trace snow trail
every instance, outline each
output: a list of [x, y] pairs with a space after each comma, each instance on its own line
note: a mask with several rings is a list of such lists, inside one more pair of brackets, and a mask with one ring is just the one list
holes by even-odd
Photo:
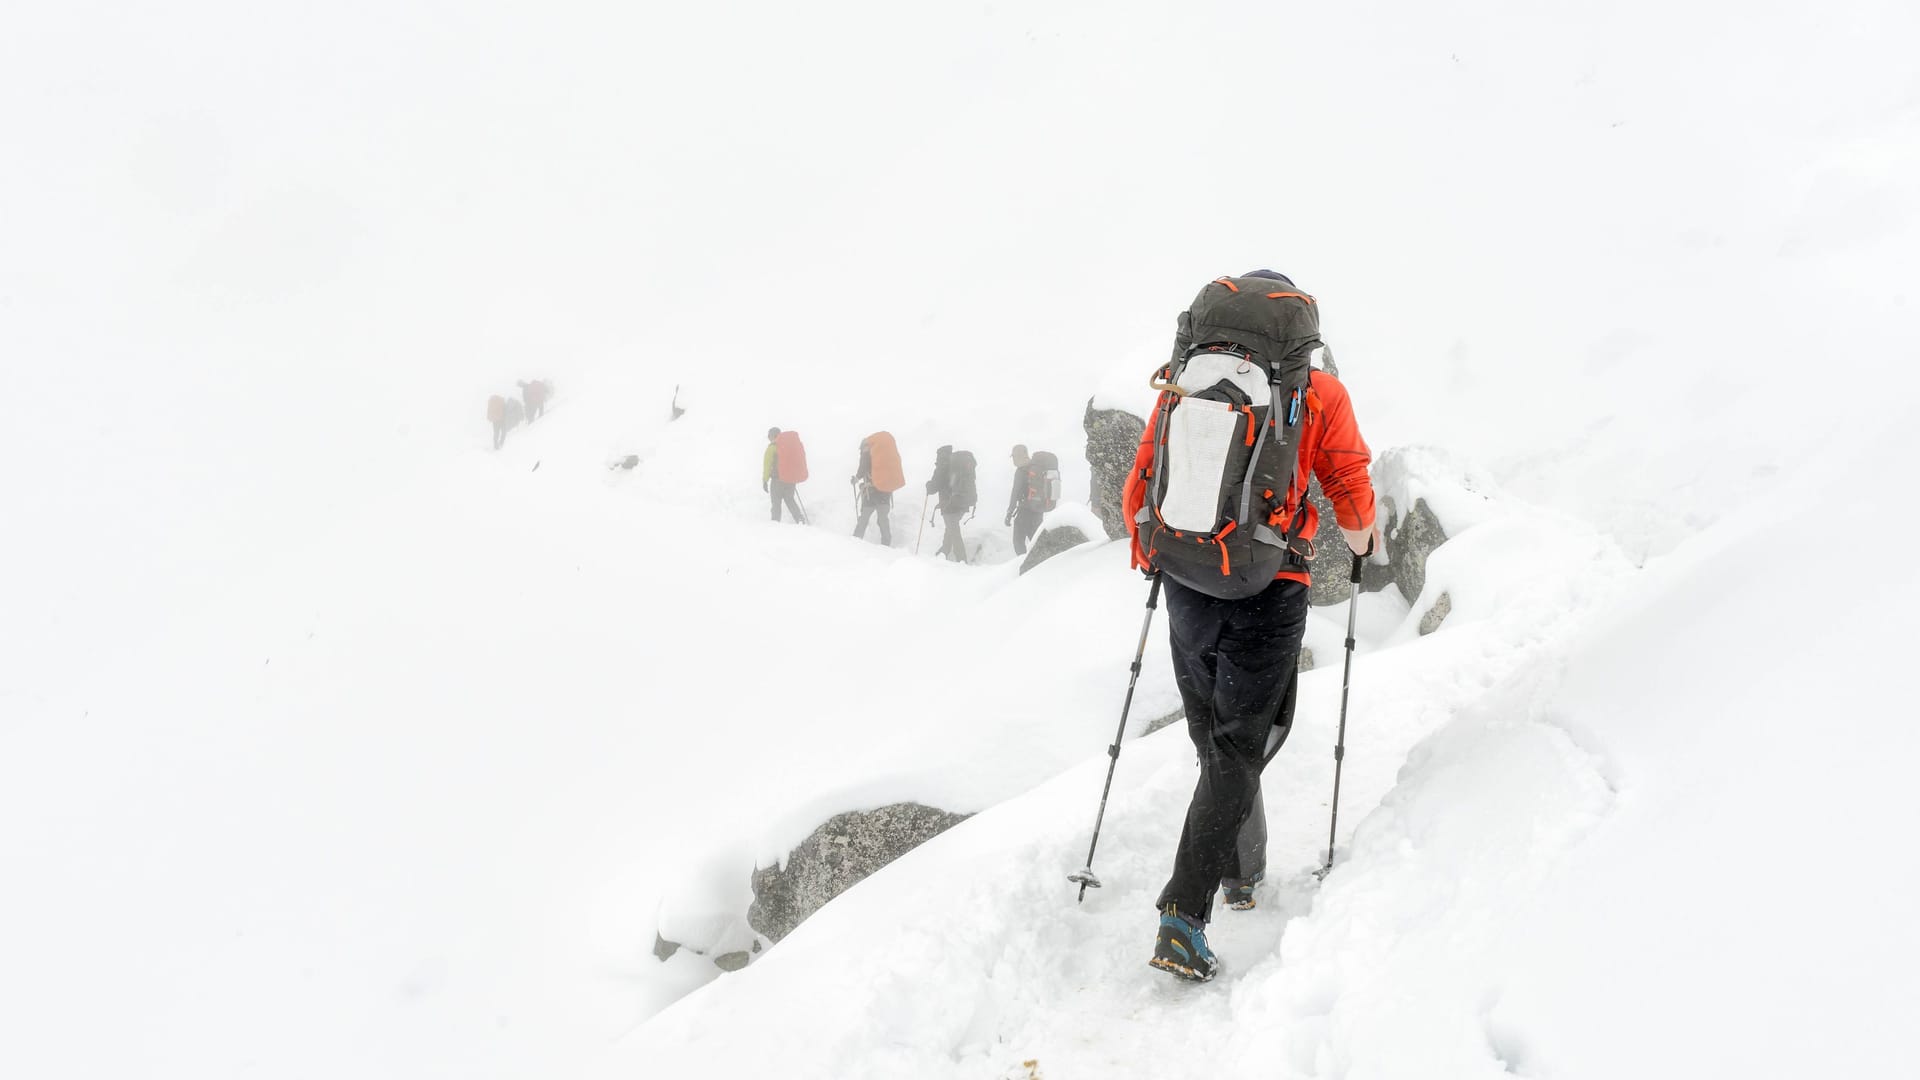
[[[1380, 831], [1400, 763], [1468, 752], [1423, 742], [1463, 714], [1484, 713], [1489, 747], [1540, 776], [1542, 796], [1588, 782], [1573, 771], [1583, 758], [1566, 737], [1529, 712], [1544, 672], [1552, 672], [1587, 619], [1607, 602], [1632, 567], [1611, 542], [1557, 514], [1501, 504], [1486, 522], [1457, 536], [1434, 559], [1435, 578], [1492, 596], [1457, 607], [1443, 632], [1422, 639], [1407, 632], [1410, 610], [1356, 661], [1343, 798], [1340, 861], [1323, 887], [1311, 875], [1324, 853], [1341, 654], [1319, 653], [1317, 669], [1303, 675], [1295, 732], [1264, 775], [1271, 870], [1252, 912], [1217, 910], [1208, 938], [1222, 959], [1222, 973], [1206, 986], [1186, 985], [1148, 967], [1157, 897], [1196, 773], [1183, 724], [1124, 746], [1094, 868], [1106, 885], [1077, 905], [1065, 874], [1080, 865], [1105, 763], [1104, 754], [945, 833], [835, 900], [739, 978], [722, 980], [656, 1018], [608, 1058], [596, 1075], [623, 1075], [644, 1067], [699, 1067], [716, 1076], [751, 1076], [774, 1068], [805, 1076], [990, 1076], [1036, 1058], [1044, 1075], [1208, 1076], [1238, 1056], [1273, 1062], [1273, 1049], [1242, 1031], [1250, 1016], [1311, 1029], [1341, 992], [1341, 972], [1364, 972], [1364, 961], [1315, 956], [1316, 920], [1349, 932], [1341, 912], [1399, 880], [1402, 868], [1349, 865], [1349, 837]], [[1343, 606], [1315, 610], [1316, 633], [1344, 634]], [[789, 1049], [804, 1042], [821, 1048], [796, 1062]]]

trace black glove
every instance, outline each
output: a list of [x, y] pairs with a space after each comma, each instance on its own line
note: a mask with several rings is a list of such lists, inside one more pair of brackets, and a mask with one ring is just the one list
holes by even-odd
[[763, 480], [763, 492], [770, 492], [770, 481]]
[[1011, 510], [1004, 518], [1004, 525], [1010, 527], [1013, 523], [1015, 515]]

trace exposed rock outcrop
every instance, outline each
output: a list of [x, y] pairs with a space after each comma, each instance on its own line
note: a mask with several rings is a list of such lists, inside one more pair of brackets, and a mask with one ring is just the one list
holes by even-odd
[[819, 827], [789, 854], [783, 865], [755, 869], [752, 878], [753, 899], [747, 918], [753, 929], [775, 943], [831, 899], [925, 841], [970, 817], [911, 802], [838, 814]]
[[1071, 526], [1057, 526], [1044, 529], [1036, 537], [1019, 569], [1019, 574], [1024, 574], [1046, 560], [1071, 548], [1088, 542], [1088, 537], [1081, 529]]
[[1448, 537], [1438, 518], [1423, 499], [1415, 499], [1410, 510], [1403, 513], [1390, 498], [1384, 501], [1388, 517], [1387, 534], [1387, 549], [1391, 579], [1409, 603], [1417, 602], [1424, 588], [1427, 559]]
[[1083, 420], [1087, 438], [1086, 456], [1092, 471], [1090, 505], [1100, 518], [1108, 539], [1119, 539], [1128, 535], [1121, 505], [1122, 489], [1133, 463], [1137, 447], [1145, 428], [1144, 419], [1122, 410], [1096, 410], [1090, 397]]

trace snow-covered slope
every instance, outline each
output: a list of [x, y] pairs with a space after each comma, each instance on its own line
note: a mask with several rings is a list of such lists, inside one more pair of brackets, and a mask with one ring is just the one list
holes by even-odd
[[[1037, 1057], [1046, 1075], [1534, 1075], [1887, 1073], [1920, 960], [1892, 902], [1914, 888], [1898, 806], [1907, 738], [1897, 680], [1914, 600], [1900, 482], [1920, 338], [1911, 326], [1920, 134], [1910, 6], [1617, 5], [1582, 13], [1513, 5], [905, 7], [876, 1], [819, 6], [337, 5], [305, 14], [209, 3], [149, 12], [47, 8], [0, 34], [0, 339], [16, 403], [0, 437], [9, 472], [8, 593], [0, 614], [1, 1073], [38, 1076], [641, 1075], [990, 1075]], [[1229, 975], [1204, 989], [1164, 984], [1142, 962], [1192, 765], [1178, 728], [1128, 745], [1097, 866], [1109, 888], [1070, 904], [1143, 597], [1117, 546], [1090, 546], [1016, 579], [996, 519], [1013, 441], [1076, 456], [1082, 402], [1135, 395], [1180, 306], [1208, 277], [1270, 263], [1323, 300], [1328, 330], [1374, 446], [1431, 446], [1433, 491], [1470, 486], [1488, 505], [1429, 567], [1455, 609], [1439, 635], [1412, 632], [1423, 603], [1363, 611], [1339, 869], [1318, 889], [1340, 613], [1320, 613], [1300, 726], [1267, 791], [1278, 884], [1260, 909], [1218, 924]], [[648, 955], [660, 899], [691, 871], [775, 854], [831, 809], [906, 796], [983, 813], [844, 895], [746, 971], [716, 981], [697, 958]], [[916, 483], [945, 441], [981, 456], [983, 567], [911, 556], [915, 496], [903, 495], [895, 550], [853, 543], [846, 484], [861, 435], [892, 429]], [[815, 529], [771, 525], [754, 481], [768, 424], [806, 434]], [[489, 452], [481, 400], [535, 373], [561, 386], [550, 416]], [[1147, 718], [1174, 706], [1157, 631], [1135, 710]]]

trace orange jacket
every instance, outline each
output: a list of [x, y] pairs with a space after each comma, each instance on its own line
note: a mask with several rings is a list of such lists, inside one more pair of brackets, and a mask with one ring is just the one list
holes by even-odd
[[[1291, 522], [1307, 489], [1309, 467], [1334, 506], [1339, 526], [1357, 531], [1371, 529], [1375, 515], [1375, 499], [1368, 472], [1372, 455], [1357, 426], [1346, 389], [1334, 376], [1315, 370], [1310, 374], [1306, 418], [1295, 475], [1284, 510], [1285, 520]], [[1160, 402], [1156, 402], [1123, 490], [1123, 508], [1132, 543], [1133, 566], [1143, 569], [1148, 565], [1140, 548], [1136, 516], [1146, 500], [1146, 474], [1150, 471]], [[1310, 540], [1316, 536], [1319, 523], [1318, 511], [1309, 501], [1299, 536]], [[1281, 571], [1275, 578], [1309, 583], [1306, 572]]]
[[487, 406], [487, 418], [493, 425], [500, 425], [505, 421], [505, 399], [497, 394], [488, 399]]

